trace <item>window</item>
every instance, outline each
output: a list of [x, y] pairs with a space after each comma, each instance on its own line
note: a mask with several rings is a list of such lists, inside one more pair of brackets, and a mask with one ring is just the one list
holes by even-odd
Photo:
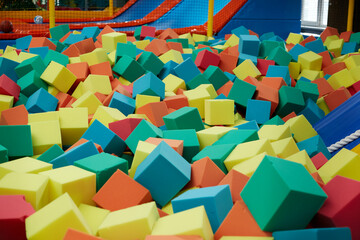
[[329, 0], [302, 0], [302, 14], [301, 18], [303, 27], [325, 28], [327, 25], [328, 12]]

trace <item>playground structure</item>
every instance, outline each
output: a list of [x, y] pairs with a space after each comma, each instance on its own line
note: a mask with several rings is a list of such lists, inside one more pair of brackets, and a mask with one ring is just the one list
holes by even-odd
[[[0, 33], [0, 39], [16, 39], [28, 35], [50, 37], [49, 30], [49, 23], [52, 19], [57, 24], [69, 24], [71, 30], [78, 30], [84, 27], [96, 26], [103, 28], [108, 25], [117, 31], [125, 32], [131, 36], [135, 28], [145, 24], [156, 27], [159, 33], [166, 28], [171, 28], [180, 33], [188, 32], [206, 34], [208, 27], [208, 17], [213, 9], [213, 33], [222, 37], [229, 33], [237, 26], [242, 25], [260, 34], [271, 31], [283, 38], [287, 37], [288, 32], [300, 32], [301, 0], [289, 1], [276, 0], [271, 2], [264, 0], [217, 0], [213, 1], [213, 8], [209, 8], [209, 0], [199, 0], [195, 2], [190, 0], [131, 0], [119, 9], [118, 4], [112, 0], [102, 10], [96, 11], [88, 11], [77, 8], [55, 6], [51, 4], [52, 0], [46, 5], [41, 5], [46, 9], [41, 11], [0, 11], [0, 19], [10, 19], [15, 27], [13, 33]], [[44, 20], [43, 24], [34, 24], [34, 17], [39, 15], [42, 16]]]

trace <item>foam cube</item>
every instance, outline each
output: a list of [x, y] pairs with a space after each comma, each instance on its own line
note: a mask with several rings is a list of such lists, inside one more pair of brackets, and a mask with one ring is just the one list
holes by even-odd
[[187, 83], [190, 82], [190, 81], [200, 74], [200, 72], [196, 65], [195, 64], [191, 59], [187, 59], [173, 68], [175, 75], [184, 80], [186, 84]]
[[281, 158], [286, 158], [300, 151], [294, 140], [292, 137], [288, 137], [290, 138], [286, 138], [276, 141], [272, 142], [271, 144], [273, 148], [276, 155], [277, 156]]
[[249, 121], [255, 120], [256, 121], [260, 124], [262, 124], [269, 120], [270, 116], [271, 104], [271, 102], [267, 101], [256, 100], [248, 99], [247, 107], [246, 112], [246, 120]]
[[274, 238], [279, 240], [297, 238], [305, 238], [313, 240], [318, 240], [327, 239], [331, 240], [340, 239], [346, 239], [350, 240], [351, 238], [351, 233], [349, 228], [321, 228], [317, 229], [310, 229], [298, 230], [282, 231], [274, 232], [273, 235]]
[[258, 132], [259, 138], [262, 139], [268, 139], [272, 142], [286, 138], [291, 137], [290, 127], [285, 125], [278, 125], [280, 126], [274, 125], [263, 125], [259, 131]]
[[129, 43], [117, 43], [116, 50], [116, 62], [123, 56], [128, 56], [134, 59], [136, 58], [136, 45], [132, 44], [128, 42]]
[[71, 145], [73, 144], [80, 139], [80, 138], [88, 128], [88, 109], [86, 108], [60, 108], [59, 111], [59, 117], [61, 133], [62, 141], [63, 145]]
[[213, 143], [217, 141], [223, 136], [230, 131], [234, 130], [236, 130], [230, 127], [213, 126], [215, 127], [208, 128], [197, 132], [197, 134], [199, 141], [200, 145], [200, 149], [203, 149], [204, 147], [212, 145]]
[[[165, 142], [161, 142], [147, 157], [138, 167], [135, 174], [134, 179], [145, 187], [150, 191], [153, 198], [159, 205], [163, 206], [169, 202], [190, 180], [191, 167], [189, 163], [167, 144]], [[167, 171], [159, 171], [158, 165], [167, 166]], [[164, 161], [168, 165], [163, 165]], [[157, 179], [153, 177], [157, 175]]]
[[93, 93], [98, 92], [103, 94], [108, 95], [112, 92], [110, 81], [108, 76], [103, 75], [89, 74], [85, 80], [83, 85], [85, 90], [85, 91], [89, 91]]
[[118, 92], [114, 92], [113, 96], [109, 105], [109, 107], [118, 109], [118, 110], [126, 116], [130, 114], [134, 113], [135, 109], [135, 100], [124, 95]]
[[110, 52], [116, 50], [117, 43], [125, 43], [127, 42], [127, 38], [125, 33], [116, 32], [112, 32], [110, 33], [104, 34], [101, 36], [102, 40], [102, 45], [104, 49], [108, 52]]
[[308, 51], [308, 52], [301, 54], [298, 57], [298, 61], [301, 65], [301, 70], [306, 69], [320, 71], [322, 68], [322, 56], [320, 56], [317, 54], [311, 51]]
[[45, 162], [49, 162], [54, 159], [58, 157], [63, 154], [64, 154], [64, 151], [59, 147], [60, 146], [55, 144], [37, 158], [37, 159], [42, 161]]
[[27, 125], [28, 123], [28, 112], [25, 107], [24, 105], [20, 105], [3, 111], [1, 113], [0, 121], [0, 125]]
[[162, 137], [163, 135], [162, 131], [155, 126], [149, 122], [145, 120], [142, 120], [136, 127], [128, 137], [125, 142], [132, 152], [135, 152], [136, 149], [139, 141], [144, 141], [150, 137]]
[[0, 195], [24, 195], [27, 202], [29, 202], [36, 211], [43, 207], [49, 202], [48, 195], [48, 190], [47, 186], [49, 181], [48, 177], [35, 174], [28, 173], [14, 172], [10, 172], [0, 179]]
[[18, 159], [3, 163], [0, 164], [0, 178], [11, 172], [32, 173], [36, 174], [42, 171], [50, 170], [52, 169], [52, 165], [29, 157], [24, 157], [22, 158], [18, 158]]
[[8, 158], [17, 158], [27, 156], [33, 156], [33, 152], [30, 126], [26, 125], [15, 125], [11, 126], [0, 126], [0, 144], [8, 150]]
[[48, 85], [43, 81], [40, 79], [40, 75], [34, 70], [32, 70], [18, 80], [18, 82], [17, 82], [21, 89], [21, 93], [28, 97], [32, 95], [34, 93], [39, 89], [42, 88], [46, 90], [48, 89]]
[[289, 126], [291, 131], [294, 136], [295, 141], [298, 142], [302, 141], [315, 136], [317, 135], [317, 133], [312, 126], [303, 115], [299, 115], [288, 120], [285, 124]]
[[86, 92], [79, 98], [74, 102], [70, 105], [74, 108], [87, 108], [88, 110], [88, 114], [94, 114], [99, 106], [102, 106], [102, 104], [94, 94], [90, 92]]
[[66, 232], [65, 236], [64, 236], [63, 240], [76, 240], [80, 239], [85, 240], [101, 240], [101, 238], [93, 236], [89, 234], [81, 232], [82, 231], [75, 230], [71, 228], [69, 228]]
[[209, 240], [213, 239], [213, 233], [204, 206], [193, 208], [188, 210], [167, 216], [160, 218], [156, 223], [151, 234], [152, 235], [197, 235], [201, 237], [205, 240]]
[[234, 100], [205, 100], [205, 123], [211, 125], [229, 125], [234, 124], [234, 116], [233, 112], [234, 108]]
[[313, 163], [309, 156], [305, 150], [301, 150], [301, 151], [295, 153], [285, 158], [287, 160], [299, 163], [305, 167], [308, 172], [312, 174], [312, 173], [316, 172], [317, 169]]
[[241, 105], [239, 106], [245, 107], [247, 106], [248, 100], [252, 98], [255, 92], [256, 88], [256, 86], [250, 84], [244, 81], [237, 79], [236, 79], [233, 86], [230, 91], [228, 97], [230, 99], [234, 100], [236, 104]]
[[122, 57], [116, 63], [113, 69], [114, 72], [121, 75], [122, 76], [127, 80], [131, 82], [135, 81], [137, 79], [142, 76], [145, 72], [145, 69], [137, 62], [132, 58], [126, 55]]
[[233, 68], [233, 73], [235, 74], [237, 78], [241, 79], [245, 79], [248, 76], [257, 77], [261, 75], [260, 71], [257, 68], [251, 60], [247, 59], [240, 64], [234, 69]]
[[329, 94], [324, 97], [324, 100], [329, 110], [331, 111], [335, 109], [351, 97], [349, 90], [344, 87], [340, 87], [339, 89], [335, 90]]
[[347, 88], [354, 84], [356, 82], [355, 80], [349, 71], [350, 70], [344, 69], [335, 73], [327, 80], [333, 89], [338, 89], [342, 87], [346, 87]]
[[153, 74], [151, 73], [147, 73], [147, 74], [140, 78], [134, 83], [133, 88], [133, 97], [136, 97], [138, 93], [139, 94], [147, 95], [158, 96], [161, 98], [159, 99], [164, 99], [165, 95], [165, 84], [158, 78]]
[[[65, 235], [68, 228], [72, 228], [81, 231], [85, 233], [90, 233], [91, 231], [77, 207], [69, 195], [66, 193], [61, 196], [46, 206], [29, 217], [25, 220], [26, 228], [26, 235], [28, 239], [47, 239], [49, 238], [62, 240]], [[55, 231], [57, 234], [53, 235]]]
[[183, 62], [183, 58], [180, 52], [176, 50], [170, 49], [172, 50], [169, 50], [160, 56], [159, 59], [164, 63], [166, 63], [170, 61], [173, 61], [179, 64]]
[[[306, 227], [315, 214], [326, 200], [327, 196], [303, 166], [297, 163], [267, 156], [263, 160], [241, 193], [241, 196], [252, 214], [262, 230], [269, 231], [283, 230]], [[268, 189], [271, 188], [274, 190], [270, 192], [261, 191], [260, 189]], [[276, 188], [271, 187], [275, 184]]]
[[285, 116], [293, 111], [298, 112], [302, 110], [305, 105], [305, 102], [302, 96], [302, 92], [298, 89], [287, 86], [282, 86], [280, 90], [279, 91], [279, 103], [278, 107], [276, 111], [278, 115], [283, 116]]
[[107, 127], [108, 127], [109, 123], [124, 119], [125, 119], [126, 116], [119, 111], [118, 109], [109, 107], [101, 106], [99, 106], [93, 116], [90, 122], [90, 126], [95, 120], [97, 120]]
[[304, 39], [302, 35], [301, 34], [291, 33], [290, 33], [287, 38], [286, 41], [287, 44], [293, 43], [291, 44], [297, 44], [303, 41]]
[[79, 209], [81, 213], [85, 219], [89, 226], [93, 235], [97, 235], [98, 228], [103, 221], [110, 212], [109, 210], [100, 208], [85, 204], [80, 204], [79, 207]]
[[224, 163], [228, 171], [230, 171], [234, 166], [251, 158], [262, 153], [265, 153], [271, 156], [275, 156], [275, 154], [274, 149], [273, 149], [269, 140], [255, 140], [257, 141], [253, 141], [244, 143], [237, 145], [234, 149], [225, 160]]
[[130, 134], [136, 127], [139, 123], [140, 123], [141, 119], [124, 119], [122, 120], [117, 121], [110, 123], [109, 124], [109, 129], [119, 136], [121, 139], [125, 141]]
[[197, 67], [205, 70], [206, 69], [210, 66], [218, 66], [220, 62], [220, 56], [216, 54], [205, 49], [205, 50], [200, 51], [197, 55], [195, 60], [195, 64]]
[[[108, 239], [117, 239], [120, 235], [124, 239], [145, 239], [146, 235], [150, 234], [155, 223], [159, 219], [159, 215], [156, 206], [154, 202], [152, 202], [112, 212], [108, 214], [104, 221], [99, 227], [98, 232], [100, 237]], [[128, 217], [131, 216], [131, 218]]]
[[14, 97], [12, 96], [4, 95], [0, 94], [0, 115], [1, 117], [1, 112], [8, 109], [12, 108], [14, 103]]
[[31, 134], [34, 154], [41, 154], [43, 153], [55, 144], [59, 145], [61, 148], [62, 144], [60, 126], [59, 121], [46, 121], [42, 122], [32, 122], [28, 124], [31, 126]]
[[251, 35], [239, 35], [239, 52], [241, 53], [248, 54], [254, 56], [258, 56], [260, 47], [260, 41], [257, 36]]
[[291, 60], [292, 60], [292, 56], [285, 50], [281, 47], [275, 47], [270, 53], [267, 59], [270, 60], [274, 60], [276, 64], [280, 65], [281, 66], [288, 66]]
[[168, 76], [163, 79], [163, 81], [165, 84], [165, 91], [167, 92], [171, 92], [175, 93], [180, 89], [186, 90], [186, 86], [184, 80], [174, 75], [170, 74]]
[[259, 53], [259, 57], [264, 58], [268, 57], [274, 48], [275, 49], [276, 47], [280, 47], [284, 48], [284, 44], [275, 40], [271, 40], [269, 39], [261, 42], [260, 47]]
[[119, 156], [122, 154], [125, 149], [125, 145], [124, 141], [113, 132], [110, 130], [99, 121], [95, 120], [86, 131], [82, 136], [82, 138], [89, 140], [91, 140], [100, 145], [104, 151], [105, 152], [112, 154], [113, 153]]
[[319, 169], [318, 172], [325, 184], [328, 182], [337, 175], [353, 179], [358, 181], [360, 180], [358, 174], [356, 174], [353, 170], [358, 168], [358, 164], [360, 156], [356, 153], [347, 149], [343, 148]]
[[116, 171], [95, 195], [94, 194], [93, 200], [97, 205], [105, 209], [112, 211], [114, 211], [145, 203], [152, 201], [151, 193], [144, 187], [127, 175], [120, 170], [116, 170]]
[[266, 236], [271, 236], [271, 233], [262, 231], [245, 204], [241, 199], [240, 201], [236, 201], [232, 208], [216, 232], [214, 238], [215, 240], [223, 239], [232, 238], [229, 236], [239, 236], [238, 238], [243, 239], [240, 236], [253, 236], [252, 238], [257, 239], [257, 238], [262, 239], [267, 239]]
[[192, 107], [184, 107], [174, 112], [167, 115], [163, 118], [166, 126], [168, 130], [183, 129], [194, 129], [197, 131], [204, 129], [204, 126], [200, 116], [199, 112], [196, 108]]
[[235, 131], [233, 130], [228, 132], [212, 145], [229, 144], [238, 144], [255, 140], [259, 140], [259, 136], [258, 135], [257, 130], [239, 130]]
[[192, 158], [199, 152], [199, 142], [196, 133], [194, 129], [184, 129], [180, 130], [168, 130], [164, 131], [164, 138], [169, 139], [183, 140], [184, 148], [183, 153], [183, 157], [189, 162], [191, 162]]
[[323, 206], [315, 217], [312, 223], [314, 226], [323, 227], [349, 227], [351, 231], [352, 239], [357, 239], [359, 236], [358, 222], [353, 220], [359, 213], [359, 181], [354, 180], [340, 176], [337, 176], [329, 182], [323, 188], [326, 193], [328, 197]]
[[[289, 68], [285, 66], [269, 66], [267, 73], [266, 72], [266, 77], [282, 77], [286, 84], [286, 85], [291, 86], [291, 80], [290, 75]], [[280, 84], [283, 85], [283, 83]], [[282, 87], [278, 88], [279, 89]]]
[[204, 71], [203, 76], [214, 86], [215, 90], [216, 90], [220, 89], [223, 85], [229, 81], [229, 78], [223, 73], [219, 67], [214, 66], [210, 66]]
[[55, 111], [57, 107], [58, 101], [58, 100], [44, 89], [42, 87], [38, 90], [29, 97], [27, 102], [25, 106], [29, 113], [38, 113], [42, 112]]
[[137, 61], [144, 69], [153, 73], [154, 75], [158, 75], [162, 69], [164, 65], [164, 64], [154, 53], [144, 51], [140, 56]]
[[[336, 58], [337, 57], [341, 56], [342, 49], [344, 44], [344, 40], [342, 39], [336, 39], [338, 40], [334, 40], [330, 42], [327, 46], [328, 51], [333, 52], [334, 52]], [[325, 42], [324, 45], [326, 44]]]
[[117, 169], [127, 173], [128, 169], [128, 162], [124, 159], [108, 154], [103, 152], [97, 155], [93, 155], [89, 157], [74, 162], [74, 165], [78, 167], [94, 173], [96, 174], [96, 190], [98, 191], [113, 174]]
[[[133, 179], [137, 168], [144, 159], [155, 149], [158, 144], [154, 144], [149, 142], [141, 141], [140, 140], [137, 146], [131, 166], [131, 168], [129, 172], [129, 176]], [[162, 139], [158, 139], [161, 141], [162, 141]], [[158, 138], [154, 138], [152, 139], [156, 139]]]
[[331, 159], [331, 155], [328, 150], [326, 146], [323, 141], [319, 135], [316, 135], [316, 136], [309, 138], [303, 141], [297, 143], [297, 147], [298, 146], [300, 150], [306, 150], [310, 157], [312, 157], [319, 153], [320, 152], [322, 152], [327, 159]]
[[64, 66], [56, 62], [52, 61], [47, 67], [41, 75], [41, 79], [43, 80], [50, 85], [55, 87], [61, 91], [66, 93], [71, 87], [75, 81], [77, 77]]
[[316, 102], [319, 96], [318, 84], [317, 86], [316, 84], [303, 81], [298, 81], [296, 84], [295, 88], [297, 88], [301, 90], [304, 98], [305, 103], [308, 99], [310, 99], [314, 102]]
[[47, 66], [52, 62], [55, 62], [61, 65], [66, 66], [68, 63], [69, 65], [69, 57], [66, 55], [50, 49], [47, 53], [44, 59], [44, 63], [46, 67]]
[[21, 240], [26, 238], [25, 219], [34, 213], [35, 211], [31, 204], [25, 201], [25, 197], [22, 195], [2, 195], [0, 198], [0, 203], [1, 209], [0, 220], [1, 224], [0, 231], [3, 237], [7, 239], [17, 239]]

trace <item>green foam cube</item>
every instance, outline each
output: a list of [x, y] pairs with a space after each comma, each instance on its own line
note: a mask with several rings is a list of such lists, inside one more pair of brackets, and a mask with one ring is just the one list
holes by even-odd
[[33, 156], [33, 150], [31, 134], [31, 130], [29, 125], [5, 125], [0, 127], [0, 144], [8, 150], [8, 158], [16, 158], [28, 156]]
[[59, 145], [55, 144], [37, 158], [37, 159], [45, 162], [49, 162], [54, 159], [58, 157], [63, 154], [64, 154], [64, 152], [63, 150]]
[[267, 59], [268, 60], [274, 60], [276, 64], [280, 65], [281, 66], [288, 66], [292, 59], [292, 57], [286, 50], [281, 47], [276, 47], [276, 48], [272, 50]]
[[36, 56], [36, 57], [31, 58], [23, 61], [18, 65], [14, 69], [18, 77], [20, 78], [24, 76], [33, 70], [39, 74], [40, 76], [46, 67], [44, 63], [44, 62], [40, 56]]
[[52, 61], [56, 62], [66, 67], [69, 62], [69, 57], [66, 55], [60, 53], [56, 51], [50, 49], [45, 57], [44, 62], [47, 67], [50, 63]]
[[294, 111], [296, 114], [300, 111], [305, 107], [305, 103], [301, 90], [287, 86], [282, 86], [280, 90], [279, 91], [279, 104], [277, 108], [277, 114], [283, 117], [289, 114]]
[[168, 130], [185, 129], [195, 129], [195, 131], [199, 131], [204, 129], [204, 125], [200, 116], [200, 114], [197, 108], [193, 107], [184, 107], [163, 117], [163, 119], [165, 123], [165, 125]]
[[135, 81], [137, 79], [145, 73], [145, 69], [137, 62], [132, 58], [126, 55], [122, 56], [113, 68], [113, 71], [118, 74], [125, 78], [127, 80], [131, 82]]
[[40, 75], [37, 71], [33, 70], [20, 78], [17, 83], [20, 87], [21, 89], [21, 93], [25, 95], [27, 97], [29, 97], [34, 93], [41, 88], [43, 88], [46, 90], [48, 89], [48, 85], [42, 80], [41, 81]]
[[228, 96], [228, 99], [231, 99], [235, 101], [235, 103], [243, 107], [246, 107], [248, 102], [248, 99], [251, 99], [255, 93], [257, 87], [239, 79], [235, 79], [234, 84], [231, 89]]
[[223, 85], [229, 81], [229, 80], [222, 70], [218, 67], [210, 65], [204, 72], [203, 74], [206, 79], [214, 86], [215, 90], [217, 90], [223, 86]]

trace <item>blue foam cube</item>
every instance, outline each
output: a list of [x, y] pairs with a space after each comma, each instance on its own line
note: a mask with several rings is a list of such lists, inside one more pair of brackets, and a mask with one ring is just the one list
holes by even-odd
[[38, 55], [44, 60], [49, 50], [49, 47], [45, 46], [47, 47], [41, 47], [29, 48], [29, 53], [36, 54]]
[[254, 35], [240, 35], [239, 38], [239, 47], [238, 45], [239, 53], [241, 53], [246, 54], [254, 56], [258, 56], [259, 52], [260, 45], [260, 41], [258, 37]]
[[257, 120], [253, 120], [251, 121], [250, 121], [246, 123], [235, 126], [237, 129], [242, 130], [259, 130], [259, 127], [257, 122], [255, 121]]
[[359, 44], [356, 42], [345, 42], [343, 45], [343, 46], [342, 50], [341, 55], [345, 55], [351, 53], [357, 52], [359, 48]]
[[19, 49], [23, 50], [28, 49], [29, 46], [32, 39], [32, 35], [30, 35], [20, 38], [16, 39], [16, 48]]
[[88, 139], [86, 140], [91, 140], [96, 143], [100, 145], [104, 151], [105, 152], [112, 154], [116, 154], [117, 156], [121, 156], [124, 151], [126, 147], [126, 145], [124, 141], [117, 135], [109, 129], [99, 121], [95, 120], [89, 127], [82, 136], [81, 138]]
[[312, 137], [297, 143], [299, 150], [306, 150], [306, 151], [310, 157], [312, 157], [321, 152], [322, 153], [323, 153], [326, 158], [329, 159], [331, 158], [331, 155], [322, 139], [319, 135], [315, 135], [317, 136]]
[[289, 53], [295, 61], [298, 61], [298, 56], [309, 51], [310, 50], [305, 47], [299, 44], [296, 44], [289, 52]]
[[40, 89], [33, 93], [28, 99], [25, 106], [29, 113], [38, 113], [51, 111], [55, 111], [57, 107], [58, 101], [58, 99], [56, 98], [45, 90], [46, 89], [41, 88]]
[[274, 32], [268, 32], [263, 34], [260, 36], [260, 41], [268, 40], [276, 35], [275, 34]]
[[267, 101], [257, 100], [249, 99], [248, 102], [246, 112], [246, 120], [249, 121], [255, 120], [257, 123], [262, 124], [269, 120], [270, 118], [271, 102]]
[[305, 47], [311, 51], [312, 51], [318, 54], [319, 53], [324, 52], [326, 50], [324, 46], [321, 38], [317, 38], [319, 39], [312, 41], [305, 44]]
[[95, 38], [99, 35], [100, 32], [100, 29], [97, 27], [84, 27], [82, 30], [81, 35], [83, 35], [87, 38], [92, 38], [94, 42], [98, 39]]
[[240, 53], [238, 59], [238, 64], [240, 64], [244, 61], [248, 59], [252, 61], [256, 67], [257, 63], [257, 57], [255, 56], [243, 53]]
[[150, 191], [152, 197], [160, 206], [164, 206], [190, 181], [191, 173], [191, 165], [186, 160], [167, 144], [165, 142], [161, 142], [143, 161], [138, 167], [135, 174], [134, 179]]
[[285, 83], [289, 86], [291, 86], [291, 81], [290, 74], [288, 66], [284, 66], [270, 65], [266, 74], [266, 77], [282, 77], [285, 81]]
[[320, 109], [318, 105], [310, 99], [309, 98], [306, 102], [305, 108], [301, 111], [300, 110], [299, 115], [304, 115], [309, 122], [313, 125], [315, 124], [322, 119], [325, 115], [324, 111], [321, 109]]
[[163, 80], [166, 77], [170, 74], [176, 75], [174, 69], [177, 65], [178, 67], [178, 63], [175, 62], [171, 60], [172, 61], [167, 62], [163, 67], [159, 74], [158, 75], [159, 78]]
[[133, 98], [135, 98], [137, 94], [148, 95], [155, 96], [159, 96], [161, 100], [165, 98], [165, 84], [156, 76], [153, 73], [149, 72], [148, 73], [136, 80], [133, 84]]
[[121, 112], [126, 116], [133, 113], [135, 110], [135, 100], [124, 95], [120, 93], [115, 91], [109, 105], [109, 107], [118, 109]]
[[311, 240], [350, 240], [352, 239], [351, 234], [351, 232], [349, 228], [319, 228], [317, 229], [303, 229], [299, 230], [279, 231], [273, 232], [273, 234], [274, 240], [304, 240], [302, 239]]
[[175, 75], [184, 80], [185, 82], [186, 83], [190, 81], [198, 75], [202, 73], [200, 71], [190, 57], [190, 59], [189, 59], [187, 59], [175, 67], [174, 68]]
[[68, 45], [70, 45], [81, 41], [86, 39], [86, 36], [85, 36], [81, 34], [75, 34], [71, 33], [63, 42], [63, 44]]
[[249, 31], [246, 27], [242, 26], [241, 26], [237, 28], [236, 28], [231, 31], [231, 33], [239, 37], [241, 35], [249, 35]]
[[229, 185], [220, 185], [218, 186], [201, 188], [197, 189], [193, 189], [185, 192], [171, 201], [174, 213], [184, 211], [196, 207], [203, 205], [208, 216], [211, 227], [215, 233], [231, 209], [233, 205], [230, 189]]
[[17, 82], [18, 78], [17, 73], [16, 75], [15, 69], [19, 64], [18, 62], [5, 58], [1, 57], [0, 60], [0, 76], [2, 76], [4, 74], [9, 77], [9, 78], [15, 82]]
[[224, 73], [230, 81], [234, 82], [236, 78], [236, 76], [235, 75], [228, 72], [224, 72]]

